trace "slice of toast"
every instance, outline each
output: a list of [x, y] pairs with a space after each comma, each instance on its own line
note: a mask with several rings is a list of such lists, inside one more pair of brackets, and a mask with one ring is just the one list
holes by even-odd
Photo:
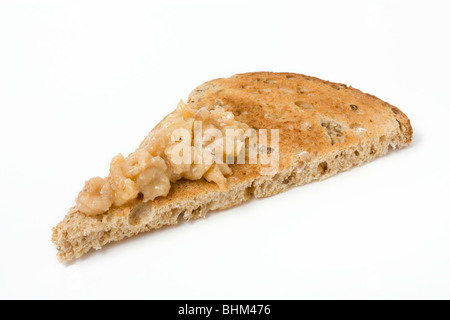
[[315, 180], [325, 179], [335, 174], [363, 164], [386, 154], [388, 150], [408, 146], [411, 142], [413, 131], [408, 117], [397, 108], [373, 96], [342, 84], [334, 83], [299, 74], [261, 72], [236, 75], [229, 78], [210, 81], [197, 88], [190, 94], [187, 105], [195, 109], [212, 106], [218, 101], [240, 121], [255, 129], [279, 129], [279, 168], [273, 175], [261, 175], [261, 165], [249, 164], [236, 164], [231, 166], [233, 172], [228, 178], [228, 191], [221, 191], [216, 184], [203, 179], [194, 181], [180, 180], [172, 184], [169, 194], [146, 203], [139, 199], [125, 205], [113, 208], [100, 216], [87, 216], [73, 208], [53, 231], [52, 240], [57, 247], [59, 261], [64, 262], [81, 256], [93, 248], [99, 249], [108, 243], [165, 226], [176, 224], [180, 216], [187, 220], [204, 217], [208, 211], [230, 208], [254, 198], [269, 197]]

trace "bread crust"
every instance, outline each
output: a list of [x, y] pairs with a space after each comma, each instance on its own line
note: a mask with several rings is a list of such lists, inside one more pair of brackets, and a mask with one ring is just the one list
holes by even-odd
[[187, 104], [194, 108], [214, 105], [219, 101], [241, 121], [256, 129], [280, 129], [280, 163], [278, 172], [270, 176], [261, 176], [261, 165], [232, 165], [233, 173], [228, 179], [229, 190], [221, 193], [217, 186], [204, 180], [192, 181], [182, 180], [175, 183], [167, 197], [155, 199], [151, 204], [143, 204], [140, 199], [120, 208], [113, 208], [102, 216], [88, 217], [73, 209], [66, 216], [53, 230], [52, 240], [58, 250], [58, 259], [63, 262], [79, 257], [93, 249], [99, 249], [108, 243], [165, 226], [176, 224], [181, 216], [187, 220], [203, 217], [210, 211], [229, 208], [255, 198], [269, 197], [315, 180], [325, 179], [335, 174], [363, 164], [387, 153], [390, 148], [394, 149], [408, 146], [411, 142], [413, 131], [408, 117], [399, 109], [375, 97], [348, 86], [294, 73], [256, 72], [236, 75], [229, 78], [212, 80], [196, 88], [189, 96]]

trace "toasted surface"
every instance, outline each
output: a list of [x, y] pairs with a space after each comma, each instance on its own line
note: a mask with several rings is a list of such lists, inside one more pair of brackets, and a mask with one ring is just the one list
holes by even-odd
[[122, 207], [112, 209], [102, 216], [88, 217], [73, 208], [53, 231], [52, 239], [58, 250], [58, 258], [62, 262], [77, 258], [94, 248], [98, 249], [108, 243], [167, 225], [176, 224], [181, 214], [187, 220], [202, 217], [209, 211], [233, 207], [251, 199], [271, 196], [286, 191], [290, 188], [329, 177], [335, 174], [363, 164], [387, 153], [390, 148], [404, 147], [410, 144], [412, 137], [412, 129], [409, 118], [397, 108], [375, 97], [345, 85], [325, 81], [312, 77], [290, 73], [259, 72], [236, 75], [229, 78], [209, 81], [194, 90], [186, 103], [195, 108], [214, 105], [219, 101], [241, 121], [256, 129], [280, 129], [280, 164], [278, 172], [271, 176], [261, 176], [259, 165], [232, 165], [233, 173], [228, 179], [229, 190], [221, 193], [216, 185], [204, 180], [192, 181], [182, 180], [175, 183], [167, 197], [155, 199], [152, 203], [143, 204], [141, 199]]

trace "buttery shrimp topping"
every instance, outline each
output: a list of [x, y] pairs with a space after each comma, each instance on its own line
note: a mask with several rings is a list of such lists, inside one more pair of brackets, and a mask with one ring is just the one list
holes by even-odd
[[[232, 144], [233, 148], [224, 148], [227, 130], [244, 130], [249, 129], [247, 125], [236, 120], [232, 112], [227, 112], [224, 106], [219, 103], [210, 108], [192, 109], [181, 101], [176, 110], [168, 116], [153, 130], [148, 135], [137, 150], [126, 158], [120, 154], [112, 160], [109, 175], [105, 178], [96, 177], [86, 182], [76, 201], [77, 208], [80, 212], [89, 216], [95, 216], [105, 213], [112, 207], [119, 207], [142, 196], [144, 202], [152, 201], [158, 197], [164, 197], [168, 195], [172, 184], [181, 179], [195, 180], [204, 179], [217, 184], [222, 192], [227, 190], [227, 178], [232, 172], [225, 159], [236, 158], [242, 150], [242, 140]], [[197, 123], [201, 123], [200, 140], [196, 129]]]

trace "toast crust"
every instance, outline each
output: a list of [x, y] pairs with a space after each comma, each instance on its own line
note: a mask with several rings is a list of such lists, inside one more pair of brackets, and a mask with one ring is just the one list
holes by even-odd
[[259, 165], [230, 165], [234, 173], [228, 178], [229, 190], [222, 193], [215, 184], [202, 180], [193, 181], [181, 180], [173, 184], [169, 196], [155, 199], [152, 203], [143, 204], [141, 199], [119, 208], [113, 208], [102, 216], [88, 217], [73, 209], [66, 216], [53, 230], [52, 240], [58, 249], [58, 259], [63, 262], [80, 257], [92, 249], [99, 249], [108, 243], [165, 226], [176, 224], [181, 216], [187, 220], [203, 217], [210, 211], [229, 208], [255, 198], [269, 197], [315, 180], [325, 179], [335, 174], [363, 164], [387, 153], [390, 148], [399, 148], [407, 146], [411, 143], [413, 132], [409, 119], [401, 110], [375, 97], [348, 86], [294, 73], [256, 72], [236, 75], [229, 78], [212, 80], [196, 88], [189, 96], [187, 104], [196, 109], [216, 104], [218, 100], [240, 121], [256, 129], [280, 129], [280, 162], [278, 172], [271, 176], [261, 176]]

